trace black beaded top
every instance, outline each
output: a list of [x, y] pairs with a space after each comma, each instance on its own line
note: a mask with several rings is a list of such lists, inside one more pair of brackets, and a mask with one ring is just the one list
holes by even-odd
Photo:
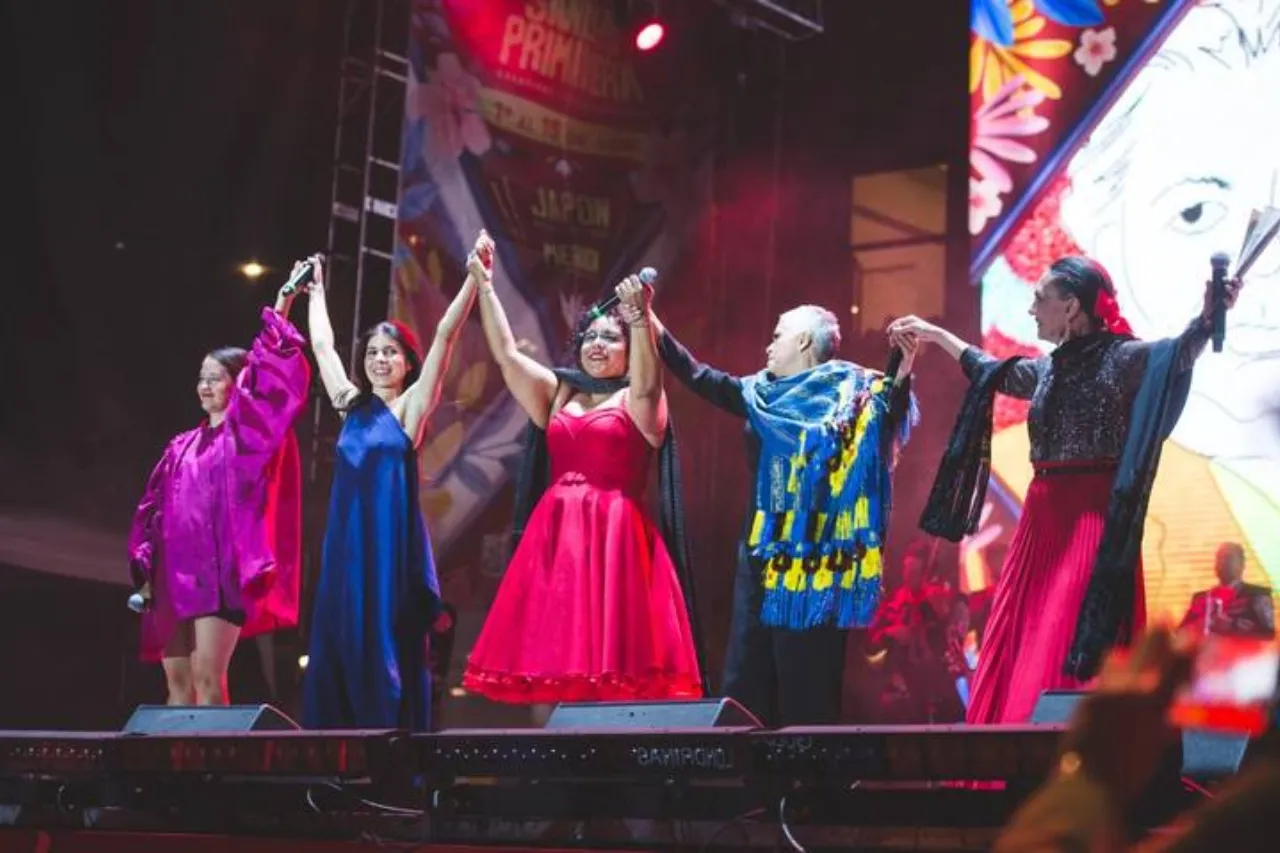
[[[1028, 420], [1031, 462], [1090, 461], [1119, 459], [1132, 417], [1133, 402], [1144, 375], [1150, 343], [1103, 332], [1072, 339], [1056, 348], [1051, 354], [1018, 362], [1006, 370], [996, 390], [1001, 393], [1031, 402]], [[1179, 337], [1178, 372], [1190, 370], [1210, 338], [1210, 326], [1198, 317]], [[982, 367], [992, 365], [998, 360], [972, 345], [962, 355], [960, 363], [970, 381]]]

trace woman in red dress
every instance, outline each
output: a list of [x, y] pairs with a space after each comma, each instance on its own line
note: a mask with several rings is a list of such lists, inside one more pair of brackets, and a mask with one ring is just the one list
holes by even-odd
[[[927, 532], [957, 540], [972, 529], [982, 505], [989, 465], [992, 400], [996, 392], [1031, 401], [1028, 423], [1034, 476], [997, 583], [967, 714], [969, 723], [1026, 723], [1042, 691], [1077, 688], [1091, 679], [1108, 647], [1125, 643], [1143, 627], [1145, 611], [1140, 550], [1147, 496], [1158, 464], [1160, 446], [1179, 416], [1190, 382], [1190, 371], [1210, 337], [1211, 288], [1207, 288], [1202, 311], [1178, 338], [1149, 342], [1136, 341], [1120, 313], [1110, 276], [1097, 262], [1076, 255], [1055, 261], [1036, 286], [1031, 308], [1040, 338], [1057, 347], [1047, 356], [998, 360], [947, 331], [914, 316], [895, 321], [889, 328], [891, 340], [906, 338], [935, 343], [957, 360], [972, 383], [921, 523]], [[1233, 305], [1240, 282], [1230, 282], [1226, 302]]]
[[[480, 304], [483, 327], [507, 387], [530, 418], [535, 439], [545, 430], [546, 471], [536, 441], [526, 456], [526, 474], [517, 490], [516, 549], [468, 661], [462, 685], [468, 690], [500, 702], [543, 705], [559, 702], [700, 697], [703, 689], [694, 631], [673, 554], [643, 503], [654, 453], [671, 441], [656, 344], [649, 321], [649, 291], [633, 276], [618, 286], [620, 309], [582, 318], [574, 339], [578, 370], [551, 370], [519, 351], [487, 270], [473, 260], [473, 271], [481, 277]], [[530, 482], [545, 470], [547, 486], [525, 523], [519, 497], [531, 497]]]

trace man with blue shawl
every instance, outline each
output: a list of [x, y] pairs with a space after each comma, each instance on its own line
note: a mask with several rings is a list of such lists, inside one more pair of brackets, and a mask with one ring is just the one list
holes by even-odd
[[737, 377], [698, 363], [654, 317], [662, 359], [674, 376], [703, 399], [746, 421], [748, 456], [756, 477], [751, 505], [740, 544], [722, 692], [748, 708], [767, 725], [815, 725], [839, 723], [847, 631], [869, 626], [880, 599], [882, 554], [891, 500], [891, 470], [919, 415], [908, 384], [914, 346], [893, 378], [833, 357], [840, 344], [839, 322], [832, 311], [806, 304], [781, 314], [768, 349], [766, 369], [750, 376]]

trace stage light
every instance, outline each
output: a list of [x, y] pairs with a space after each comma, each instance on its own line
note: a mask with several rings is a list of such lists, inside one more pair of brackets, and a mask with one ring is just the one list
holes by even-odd
[[251, 280], [256, 280], [266, 272], [266, 268], [261, 264], [255, 261], [251, 261], [241, 265], [239, 269], [242, 275]]
[[305, 654], [298, 657], [298, 665], [300, 669], [304, 669], [308, 666], [309, 662], [309, 656]]
[[635, 37], [635, 45], [639, 51], [648, 51], [658, 46], [664, 38], [665, 29], [660, 22], [653, 20], [642, 26]]

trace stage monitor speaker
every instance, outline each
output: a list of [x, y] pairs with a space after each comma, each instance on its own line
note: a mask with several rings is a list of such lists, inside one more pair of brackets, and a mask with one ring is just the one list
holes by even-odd
[[285, 714], [269, 705], [196, 706], [142, 705], [136, 708], [123, 729], [123, 734], [144, 735], [277, 731], [299, 730], [300, 726]]
[[1065, 723], [1069, 721], [1075, 707], [1087, 693], [1079, 690], [1047, 690], [1042, 692], [1037, 700], [1032, 712], [1031, 723], [1036, 724]]
[[1249, 736], [1199, 730], [1184, 730], [1182, 734], [1183, 755], [1182, 775], [1198, 781], [1217, 781], [1234, 775], [1239, 772], [1249, 750], [1250, 742]]
[[674, 729], [720, 727], [740, 727], [757, 728], [763, 725], [752, 713], [731, 698], [714, 699], [659, 701], [560, 703], [554, 708], [545, 725], [545, 729]]
[[[1249, 750], [1250, 740], [1247, 736], [1196, 730], [1183, 730], [1181, 741], [1180, 769], [1182, 775], [1200, 781], [1223, 779], [1236, 774], [1240, 769]], [[1087, 695], [1086, 691], [1071, 690], [1043, 691], [1033, 710], [1031, 723], [1067, 723], [1076, 705]]]

